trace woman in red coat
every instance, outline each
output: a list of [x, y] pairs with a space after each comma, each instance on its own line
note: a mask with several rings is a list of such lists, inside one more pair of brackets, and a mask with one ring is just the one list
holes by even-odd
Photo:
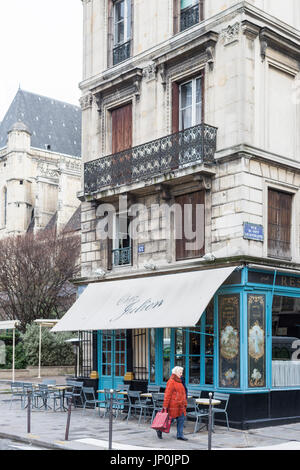
[[[173, 368], [171, 376], [167, 383], [164, 398], [163, 408], [167, 409], [170, 417], [177, 419], [177, 439], [186, 441], [188, 439], [183, 436], [184, 418], [186, 414], [187, 400], [185, 388], [181, 380], [183, 372], [183, 368], [178, 366]], [[162, 432], [158, 430], [157, 434], [159, 438], [162, 438]]]

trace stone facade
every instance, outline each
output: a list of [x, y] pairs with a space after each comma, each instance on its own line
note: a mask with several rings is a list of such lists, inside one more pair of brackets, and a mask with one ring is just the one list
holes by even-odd
[[[78, 153], [78, 146], [74, 145], [75, 138], [80, 145], [81, 131], [81, 113], [80, 108], [19, 90], [13, 102], [0, 125], [1, 148], [0, 153], [0, 237], [24, 233], [28, 230], [38, 230], [46, 227], [50, 220], [55, 216], [57, 229], [62, 230], [80, 204], [76, 196], [81, 184], [81, 157]], [[76, 117], [71, 123], [65, 112], [66, 108], [70, 114], [75, 113]], [[65, 129], [65, 137], [60, 136], [56, 129]], [[74, 149], [74, 155], [65, 153]]]
[[[291, 258], [284, 261], [294, 266], [300, 264], [299, 242], [300, 122], [300, 6], [298, 0], [290, 0], [284, 3], [279, 0], [204, 2], [204, 20], [174, 35], [174, 13], [177, 2], [172, 0], [161, 1], [157, 0], [132, 2], [132, 53], [128, 59], [112, 67], [108, 61], [109, 13], [109, 0], [84, 1], [84, 78], [80, 86], [82, 91], [83, 135], [83, 158], [86, 163], [111, 154], [111, 110], [125, 103], [132, 103], [132, 145], [137, 146], [172, 134], [172, 85], [204, 73], [204, 122], [218, 128], [214, 165], [197, 165], [118, 186], [109, 185], [92, 193], [82, 188], [80, 196], [82, 203], [82, 277], [88, 280], [95, 278], [97, 269], [101, 268], [107, 271], [108, 253], [106, 242], [97, 239], [96, 207], [106, 202], [117, 206], [118, 196], [126, 194], [132, 197], [135, 203], [148, 207], [163, 202], [171, 206], [176, 195], [195, 191], [195, 186], [205, 192], [205, 253], [212, 253], [218, 259], [241, 257], [268, 260], [268, 187], [292, 194]], [[136, 272], [145, 272], [145, 265], [152, 263], [160, 270], [174, 269], [184, 263], [175, 259], [174, 226], [162, 215], [154, 212], [148, 221], [141, 212], [136, 220], [139, 224], [138, 236], [132, 245], [132, 265], [112, 268], [106, 276], [121, 276]], [[243, 226], [247, 222], [263, 226], [264, 238], [261, 242], [244, 238]], [[143, 252], [138, 252], [139, 244], [143, 244]], [[188, 260], [187, 263], [194, 263], [200, 260]]]

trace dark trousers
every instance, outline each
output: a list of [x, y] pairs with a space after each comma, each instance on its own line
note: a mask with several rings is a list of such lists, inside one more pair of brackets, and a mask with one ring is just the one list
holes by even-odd
[[183, 413], [182, 414], [182, 415], [176, 418], [177, 422], [177, 438], [179, 437], [183, 437], [184, 421], [185, 417]]

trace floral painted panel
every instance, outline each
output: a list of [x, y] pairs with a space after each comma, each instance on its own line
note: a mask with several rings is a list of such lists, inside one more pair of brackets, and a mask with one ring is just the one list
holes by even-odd
[[248, 316], [248, 386], [252, 388], [255, 387], [264, 387], [266, 383], [265, 370], [265, 295], [258, 295], [248, 294], [247, 302]]
[[219, 295], [219, 385], [223, 387], [238, 388], [240, 385], [240, 298], [239, 294]]

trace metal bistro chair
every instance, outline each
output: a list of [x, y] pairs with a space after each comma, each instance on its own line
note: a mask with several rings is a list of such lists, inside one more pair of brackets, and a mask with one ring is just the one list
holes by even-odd
[[[194, 433], [196, 433], [198, 429], [198, 422], [202, 420], [202, 417], [207, 416], [208, 418], [209, 411], [205, 409], [199, 409], [196, 402], [194, 397], [191, 397], [187, 399], [187, 408], [193, 410], [186, 413], [186, 417], [189, 418], [195, 419], [195, 422]], [[208, 427], [208, 421], [207, 423], [207, 429]]]
[[158, 385], [148, 385], [147, 388], [147, 392], [150, 393], [154, 392], [155, 393], [159, 393], [160, 391], [160, 386]]
[[219, 400], [222, 402], [219, 406], [221, 407], [213, 407], [212, 410], [212, 414], [213, 428], [214, 426], [214, 417], [216, 413], [224, 413], [226, 418], [227, 428], [229, 431], [229, 425], [227, 409], [228, 403], [230, 398], [230, 394], [214, 392], [213, 399]]
[[[116, 420], [118, 416], [122, 408], [121, 402], [119, 400], [116, 396], [117, 395], [115, 391], [114, 391], [112, 395], [112, 411], [115, 416]], [[110, 405], [111, 395], [110, 389], [104, 388], [105, 402], [105, 409], [104, 418], [107, 413], [109, 414], [110, 409]]]
[[156, 412], [161, 411], [162, 407], [163, 407], [164, 397], [164, 393], [152, 393], [152, 397], [153, 409], [152, 413], [151, 422], [152, 423], [154, 418], [156, 414]]
[[76, 408], [78, 405], [79, 400], [81, 403], [81, 407], [83, 407], [84, 406], [83, 389], [84, 382], [71, 381], [67, 380], [66, 384], [73, 388], [72, 389], [71, 391], [66, 391], [65, 393], [65, 397], [67, 401], [68, 402], [72, 397], [72, 403]]
[[24, 382], [23, 383], [23, 400], [24, 405], [23, 408], [26, 408], [28, 405], [28, 392], [32, 393], [31, 394], [32, 400], [32, 406], [36, 406], [35, 405], [33, 397], [34, 390], [33, 385], [32, 383]]
[[200, 398], [201, 396], [202, 391], [200, 390], [191, 390], [188, 392], [188, 396], [189, 395], [194, 398]]
[[[97, 407], [98, 405], [99, 417], [100, 415], [100, 405], [103, 404], [105, 405], [106, 401], [105, 399], [103, 400], [96, 399], [95, 395], [95, 391], [93, 387], [83, 387], [84, 403], [83, 407], [85, 412], [86, 409], [86, 405], [91, 404], [89, 405], [94, 405], [94, 409], [98, 408]], [[104, 413], [105, 415], [105, 411], [104, 409]]]
[[[119, 404], [119, 411], [125, 411], [126, 407], [128, 404], [128, 396], [127, 396], [130, 388], [130, 384], [123, 384], [116, 389], [116, 393], [114, 397], [115, 399]], [[126, 392], [127, 392], [127, 395], [125, 395], [117, 392]]]
[[[46, 410], [52, 408], [48, 405], [48, 401], [50, 397], [48, 386], [49, 385], [43, 384], [39, 384], [37, 389], [33, 389], [33, 401], [34, 407], [39, 409], [43, 408]], [[39, 401], [43, 402], [42, 403], [39, 407]]]
[[42, 383], [42, 384], [47, 385], [56, 385], [56, 380], [54, 379], [44, 379]]
[[136, 413], [139, 409], [139, 419], [138, 424], [140, 424], [142, 414], [144, 414], [144, 421], [145, 421], [147, 406], [145, 402], [144, 404], [141, 400], [140, 393], [142, 392], [138, 391], [128, 391], [128, 395], [129, 407], [127, 417], [127, 423], [132, 414], [133, 410], [136, 417]]
[[19, 398], [20, 398], [20, 403], [22, 408], [23, 406], [23, 399], [24, 395], [23, 388], [23, 382], [12, 382], [11, 385], [11, 397], [10, 408], [11, 408], [14, 397]]

